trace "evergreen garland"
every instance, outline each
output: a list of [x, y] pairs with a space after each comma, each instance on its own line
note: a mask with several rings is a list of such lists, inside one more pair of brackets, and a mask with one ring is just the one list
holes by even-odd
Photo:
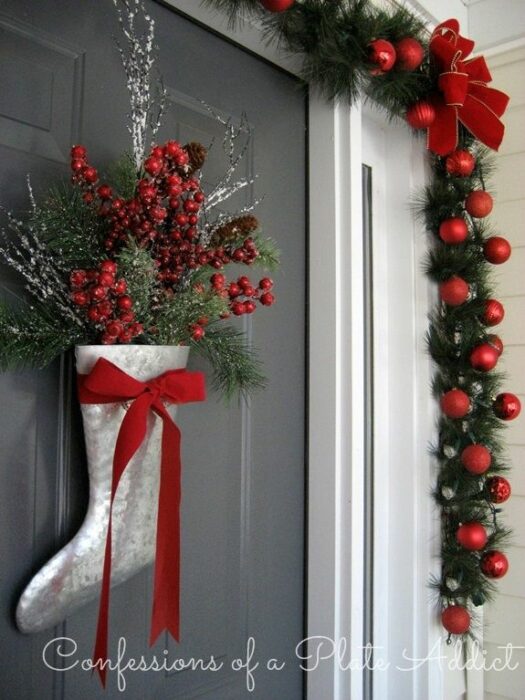
[[[485, 312], [494, 292], [484, 245], [493, 233], [484, 218], [473, 218], [466, 210], [465, 198], [474, 190], [484, 191], [493, 166], [489, 151], [459, 123], [457, 153], [463, 150], [475, 166], [471, 172], [457, 172], [448, 166], [446, 157], [431, 156], [431, 181], [413, 204], [432, 240], [425, 265], [427, 274], [438, 286], [457, 276], [470, 294], [455, 305], [441, 301], [431, 314], [427, 337], [428, 349], [437, 367], [432, 388], [438, 401], [451, 389], [460, 389], [468, 398], [470, 408], [462, 418], [449, 418], [443, 406], [439, 426], [439, 439], [432, 452], [439, 467], [434, 497], [442, 513], [441, 577], [431, 583], [439, 597], [443, 623], [450, 635], [473, 635], [470, 613], [495, 593], [494, 573], [484, 573], [483, 559], [508, 541], [509, 531], [500, 524], [498, 503], [508, 498], [508, 483], [504, 495], [492, 493], [492, 483], [508, 470], [501, 433], [502, 421], [518, 415], [520, 402], [512, 394], [513, 412], [503, 414], [496, 408], [503, 375], [490, 368], [476, 369], [471, 357], [474, 348], [484, 343], [501, 351], [500, 339], [492, 334]], [[303, 79], [320, 88], [329, 99], [340, 98], [352, 104], [358, 97], [371, 100], [391, 118], [406, 118], [412, 127], [428, 127], [429, 113], [433, 112], [441, 71], [437, 58], [432, 58], [424, 25], [404, 7], [385, 11], [374, 6], [369, 0], [306, 0], [272, 5], [273, 13], [264, 9], [264, 0], [202, 0], [206, 4], [227, 14], [232, 27], [252, 16], [260, 23], [267, 41], [276, 43], [286, 52], [301, 55]], [[419, 42], [424, 49], [421, 61], [408, 71], [397, 61], [386, 70], [378, 70], [370, 48], [378, 39], [390, 42], [392, 52], [399, 41], [409, 37]], [[461, 453], [471, 446], [481, 446], [490, 452], [490, 467], [484, 473], [471, 473], [466, 467]], [[475, 523], [486, 528], [487, 543], [474, 549], [461, 544], [458, 529], [465, 523]], [[445, 242], [440, 236], [441, 222], [456, 217], [467, 223], [464, 241]], [[473, 47], [459, 35], [454, 19], [450, 21], [447, 29], [468, 56]], [[494, 91], [493, 116], [505, 110], [506, 96]], [[423, 110], [414, 116], [409, 113], [413, 107]]]
[[[264, 238], [250, 209], [213, 221], [214, 209], [250, 181], [231, 182], [246, 145], [236, 154], [235, 141], [245, 128], [226, 123], [225, 151], [230, 159], [226, 177], [211, 194], [197, 238], [204, 249], [180, 269], [167, 269], [169, 225], [154, 224], [159, 239], [151, 238], [140, 220], [130, 235], [130, 226], [120, 224], [117, 208], [126, 208], [123, 218], [152, 209], [142, 201], [141, 187], [153, 187], [156, 206], [168, 200], [167, 172], [191, 190], [190, 178], [198, 179], [207, 152], [201, 145], [168, 143], [144, 157], [148, 128], [155, 134], [160, 122], [150, 114], [154, 104], [150, 84], [153, 26], [147, 14], [146, 46], [128, 27], [129, 49], [120, 47], [130, 92], [133, 151], [108, 171], [108, 184], [96, 189], [98, 174], [87, 162], [83, 146], [73, 148], [74, 187], [54, 187], [42, 203], [37, 203], [30, 188], [31, 210], [22, 222], [9, 213], [0, 251], [5, 261], [24, 277], [28, 299], [16, 304], [0, 301], [0, 369], [45, 365], [75, 343], [98, 343], [103, 323], [82, 313], [84, 288], [91, 291], [106, 268], [120, 277], [112, 302], [130, 304], [116, 322], [123, 325], [118, 340], [158, 344], [189, 344], [212, 364], [217, 386], [228, 398], [236, 389], [245, 393], [264, 384], [259, 363], [243, 334], [223, 321], [231, 311], [239, 316], [258, 299], [265, 305], [272, 305], [271, 279], [262, 279], [260, 292], [252, 289], [249, 280], [227, 286], [223, 274], [211, 274], [208, 264], [220, 270], [224, 262], [256, 261], [269, 270], [279, 263], [274, 241]], [[493, 292], [484, 246], [491, 233], [489, 225], [466, 214], [465, 199], [473, 190], [484, 190], [492, 165], [488, 151], [461, 126], [458, 147], [473, 155], [476, 168], [469, 174], [452, 174], [444, 157], [432, 156], [432, 179], [415, 205], [433, 241], [426, 262], [427, 275], [439, 285], [456, 276], [469, 285], [470, 297], [456, 305], [441, 303], [431, 314], [427, 345], [437, 368], [432, 387], [437, 398], [458, 387], [469, 397], [470, 411], [460, 418], [450, 418], [442, 411], [434, 454], [439, 467], [434, 497], [442, 512], [442, 574], [434, 584], [444, 614], [481, 605], [494, 593], [494, 582], [482, 571], [482, 557], [507, 541], [509, 533], [501, 524], [488, 479], [503, 474], [507, 468], [500, 432], [502, 424], [493, 407], [503, 379], [499, 373], [474, 368], [470, 355], [476, 346], [495, 343], [484, 314]], [[265, 13], [259, 0], [204, 0], [207, 4], [227, 13], [233, 25], [247, 15], [259, 18], [268, 41], [277, 41], [285, 51], [302, 54], [304, 79], [320, 87], [327, 97], [354, 101], [359, 95], [371, 100], [393, 118], [404, 117], [408, 109], [435, 93], [439, 72], [430, 57], [424, 25], [403, 7], [387, 12], [364, 0], [302, 0], [283, 13]], [[409, 36], [426, 48], [422, 62], [411, 71], [395, 65], [386, 71], [378, 71], [369, 49], [378, 38], [395, 44]], [[462, 462], [462, 451], [473, 445], [483, 445], [492, 455], [489, 470], [473, 475]], [[456, 538], [460, 525], [474, 522], [486, 528], [489, 537], [482, 547], [467, 549]], [[439, 236], [442, 221], [457, 216], [469, 224], [466, 239], [452, 246]], [[471, 625], [447, 625], [449, 633], [472, 634]], [[181, 199], [168, 216], [168, 224], [185, 211]], [[194, 262], [206, 250], [211, 256], [207, 262]]]

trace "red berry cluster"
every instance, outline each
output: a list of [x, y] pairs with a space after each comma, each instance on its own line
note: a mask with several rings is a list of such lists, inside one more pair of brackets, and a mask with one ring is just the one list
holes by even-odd
[[231, 262], [252, 264], [259, 255], [254, 239], [247, 237], [240, 247], [233, 242], [221, 242], [215, 247], [205, 247], [199, 243], [198, 221], [200, 211], [205, 200], [198, 177], [191, 174], [190, 159], [186, 146], [181, 146], [177, 141], [169, 141], [162, 146], [154, 146], [144, 163], [145, 176], [138, 181], [134, 198], [127, 201], [114, 196], [111, 189], [106, 183], [98, 186], [98, 172], [87, 163], [86, 150], [82, 145], [71, 148], [73, 181], [84, 190], [84, 201], [98, 205], [99, 214], [109, 219], [110, 225], [104, 245], [110, 255], [118, 250], [131, 234], [143, 247], [149, 246], [158, 269], [158, 278], [167, 289], [175, 287], [187, 270], [195, 270], [206, 265], [219, 269]]
[[136, 322], [132, 309], [133, 301], [127, 293], [127, 285], [125, 280], [116, 278], [117, 268], [116, 263], [110, 260], [103, 260], [96, 269], [81, 269], [73, 270], [70, 275], [71, 298], [74, 304], [85, 309], [88, 320], [102, 331], [101, 342], [105, 344], [122, 343], [130, 343], [134, 338], [143, 333], [143, 328], [141, 324]]
[[266, 277], [260, 280], [258, 288], [255, 288], [247, 276], [242, 276], [238, 278], [236, 282], [231, 282], [228, 284], [224, 275], [220, 273], [215, 273], [210, 280], [212, 289], [225, 298], [230, 298], [230, 309], [233, 314], [237, 316], [253, 313], [257, 308], [254, 300], [258, 300], [263, 306], [271, 306], [275, 302], [275, 298], [271, 291], [274, 283], [271, 279]]

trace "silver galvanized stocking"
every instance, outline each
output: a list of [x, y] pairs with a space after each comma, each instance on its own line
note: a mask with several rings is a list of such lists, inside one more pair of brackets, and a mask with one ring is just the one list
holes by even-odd
[[[22, 632], [32, 633], [53, 627], [86, 603], [98, 597], [100, 591], [110, 504], [113, 456], [116, 440], [126, 408], [123, 404], [82, 404], [82, 411], [90, 486], [89, 505], [84, 522], [76, 536], [35, 575], [21, 596], [16, 611], [17, 625]], [[130, 462], [119, 484], [113, 508], [112, 586], [122, 582], [153, 561], [155, 552], [155, 539], [158, 502], [162, 421], [154, 413], [150, 412], [146, 439]], [[77, 370], [80, 374], [89, 374], [98, 359], [104, 357], [131, 376], [143, 382], [150, 380], [169, 370], [185, 368], [187, 361], [189, 348], [177, 346], [97, 346], [78, 346], [76, 350]], [[176, 407], [170, 404], [167, 408], [171, 416], [175, 417]]]

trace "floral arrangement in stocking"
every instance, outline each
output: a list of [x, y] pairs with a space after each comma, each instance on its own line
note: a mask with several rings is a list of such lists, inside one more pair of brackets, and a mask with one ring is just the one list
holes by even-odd
[[[224, 127], [223, 147], [227, 161], [225, 175], [207, 192], [200, 182], [208, 151], [201, 143], [156, 142], [165, 97], [161, 82], [154, 80], [154, 23], [140, 0], [114, 0], [124, 42], [119, 48], [130, 98], [129, 129], [133, 148], [102, 177], [83, 144], [71, 146], [71, 183], [55, 186], [38, 201], [28, 180], [31, 209], [24, 219], [6, 211], [7, 224], [0, 240], [0, 257], [24, 279], [27, 296], [16, 304], [0, 301], [0, 367], [5, 370], [27, 366], [44, 367], [58, 355], [76, 346], [78, 390], [87, 442], [88, 470], [93, 483], [87, 515], [78, 533], [30, 581], [19, 600], [16, 616], [19, 630], [32, 633], [53, 625], [99, 593], [100, 601], [93, 665], [105, 686], [107, 673], [110, 587], [154, 561], [154, 586], [150, 644], [165, 630], [179, 640], [180, 555], [181, 435], [174, 421], [176, 405], [205, 399], [203, 374], [184, 369], [190, 347], [210, 361], [217, 389], [229, 399], [235, 392], [248, 393], [265, 384], [259, 362], [243, 333], [228, 321], [274, 304], [273, 282], [266, 272], [277, 267], [280, 256], [273, 241], [262, 236], [252, 205], [230, 214], [223, 205], [236, 193], [253, 184], [253, 179], [236, 176], [252, 139], [247, 117], [225, 120], [210, 112]], [[236, 265], [236, 272], [227, 274], [227, 267]]]

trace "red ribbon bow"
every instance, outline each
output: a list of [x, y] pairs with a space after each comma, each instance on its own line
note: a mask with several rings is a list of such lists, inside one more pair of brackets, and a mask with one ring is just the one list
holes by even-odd
[[108, 641], [108, 629], [112, 550], [112, 506], [120, 479], [130, 461], [141, 445], [146, 435], [148, 414], [151, 409], [163, 420], [162, 444], [152, 616], [150, 634], [150, 645], [154, 644], [160, 633], [166, 628], [178, 642], [179, 638], [180, 553], [180, 508], [181, 490], [180, 431], [165, 408], [163, 401], [178, 404], [205, 400], [204, 375], [198, 372], [191, 373], [183, 369], [169, 371], [150, 381], [144, 383], [135, 379], [104, 358], [99, 358], [89, 375], [78, 375], [79, 401], [85, 404], [99, 404], [132, 402], [123, 419], [117, 439], [114, 453], [110, 508], [96, 638], [93, 659], [104, 687], [106, 682]]
[[483, 56], [465, 60], [474, 48], [474, 42], [461, 36], [459, 32], [459, 24], [457, 20], [451, 19], [439, 25], [433, 32], [429, 46], [431, 54], [440, 72], [438, 82], [440, 94], [436, 95], [433, 102], [436, 112], [435, 120], [428, 130], [428, 148], [439, 155], [446, 155], [458, 147], [458, 121], [462, 123], [476, 138], [492, 149], [498, 150], [504, 135], [504, 126], [500, 120], [509, 102], [509, 97], [502, 92], [487, 86], [492, 77]]

